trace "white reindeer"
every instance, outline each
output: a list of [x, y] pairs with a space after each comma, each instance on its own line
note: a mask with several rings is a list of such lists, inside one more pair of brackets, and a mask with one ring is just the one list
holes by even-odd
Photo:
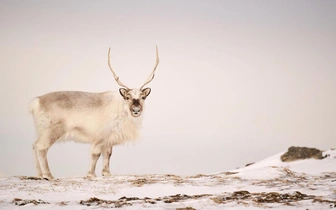
[[38, 177], [50, 180], [54, 179], [48, 166], [47, 153], [49, 149], [55, 142], [71, 140], [78, 142], [91, 143], [91, 162], [87, 176], [91, 178], [96, 177], [95, 173], [96, 163], [102, 153], [103, 159], [103, 167], [102, 176], [111, 176], [109, 165], [113, 145], [121, 144], [138, 138], [143, 117], [142, 113], [144, 109], [144, 102], [146, 98], [150, 93], [152, 89], [143, 87], [153, 80], [156, 69], [159, 63], [158, 49], [156, 46], [156, 63], [147, 81], [138, 89], [135, 88], [131, 89], [124, 85], [111, 67], [110, 60], [110, 48], [108, 52], [108, 65], [113, 74], [116, 81], [122, 88], [119, 89], [120, 96], [117, 92], [109, 92], [95, 93], [71, 91], [52, 92], [33, 99], [30, 105], [30, 111], [34, 118], [37, 136], [37, 140], [33, 143], [33, 149]]

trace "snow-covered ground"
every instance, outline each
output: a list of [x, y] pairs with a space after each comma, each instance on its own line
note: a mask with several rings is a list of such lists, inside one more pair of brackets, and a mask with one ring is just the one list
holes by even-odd
[[6, 177], [0, 178], [0, 209], [10, 210], [17, 209], [60, 209], [67, 210], [108, 208], [131, 209], [250, 209], [266, 209], [270, 208], [279, 209], [325, 209], [336, 208], [336, 150], [329, 150], [323, 153], [329, 157], [321, 160], [309, 159], [286, 163], [281, 162], [280, 157], [283, 153], [273, 156], [249, 166], [227, 172], [205, 175], [201, 174], [193, 176], [180, 176], [168, 174], [164, 175], [117, 175], [107, 178], [96, 178], [91, 180], [84, 178], [61, 178], [55, 181], [37, 180], [32, 177]]

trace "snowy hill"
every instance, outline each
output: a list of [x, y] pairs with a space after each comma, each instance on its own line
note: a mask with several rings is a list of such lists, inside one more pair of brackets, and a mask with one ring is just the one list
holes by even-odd
[[0, 178], [0, 209], [70, 209], [93, 209], [107, 207], [123, 209], [228, 209], [263, 209], [267, 208], [282, 209], [323, 209], [336, 208], [336, 150], [328, 150], [322, 154], [328, 156], [322, 160], [308, 159], [285, 163], [280, 160], [281, 153], [246, 167], [227, 172], [205, 175], [201, 174], [193, 176], [161, 175], [118, 175], [107, 178], [98, 178], [90, 180], [85, 178], [62, 178], [51, 182], [30, 177], [10, 177]]

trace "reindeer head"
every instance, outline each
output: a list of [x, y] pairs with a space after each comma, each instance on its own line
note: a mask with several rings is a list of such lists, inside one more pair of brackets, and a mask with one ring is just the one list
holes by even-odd
[[150, 88], [144, 88], [145, 86], [146, 85], [152, 81], [155, 75], [155, 71], [159, 63], [158, 49], [156, 45], [156, 63], [153, 70], [150, 75], [146, 82], [138, 89], [134, 88], [135, 89], [130, 89], [119, 80], [119, 78], [114, 71], [111, 66], [110, 61], [110, 49], [109, 47], [108, 56], [108, 63], [109, 67], [113, 74], [116, 81], [122, 88], [118, 89], [121, 95], [124, 99], [128, 106], [130, 112], [133, 117], [139, 117], [141, 114], [143, 110], [144, 102], [148, 95], [150, 94], [151, 90]]

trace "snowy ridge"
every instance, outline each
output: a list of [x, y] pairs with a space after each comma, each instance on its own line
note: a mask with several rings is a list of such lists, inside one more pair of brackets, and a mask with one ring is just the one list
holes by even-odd
[[84, 178], [62, 178], [51, 182], [30, 177], [10, 177], [0, 178], [0, 209], [65, 209], [94, 209], [103, 207], [125, 209], [263, 209], [267, 208], [284, 209], [327, 209], [336, 207], [336, 150], [329, 150], [323, 153], [328, 156], [321, 160], [309, 159], [286, 163], [281, 162], [280, 157], [283, 153], [278, 154], [246, 167], [226, 172], [207, 175], [200, 174], [194, 176], [160, 175], [118, 175], [107, 178], [96, 178], [91, 180]]
[[326, 158], [321, 160], [312, 159], [300, 160], [292, 162], [281, 162], [280, 156], [285, 153], [283, 152], [275, 155], [258, 162], [249, 166], [231, 171], [234, 172], [238, 172], [242, 177], [251, 178], [270, 178], [270, 175], [277, 176], [277, 173], [272, 173], [272, 171], [275, 172], [275, 167], [281, 167], [290, 169], [292, 171], [300, 173], [304, 173], [312, 175], [317, 175], [324, 172], [336, 172], [336, 149], [331, 149], [323, 152], [323, 156], [326, 156]]

